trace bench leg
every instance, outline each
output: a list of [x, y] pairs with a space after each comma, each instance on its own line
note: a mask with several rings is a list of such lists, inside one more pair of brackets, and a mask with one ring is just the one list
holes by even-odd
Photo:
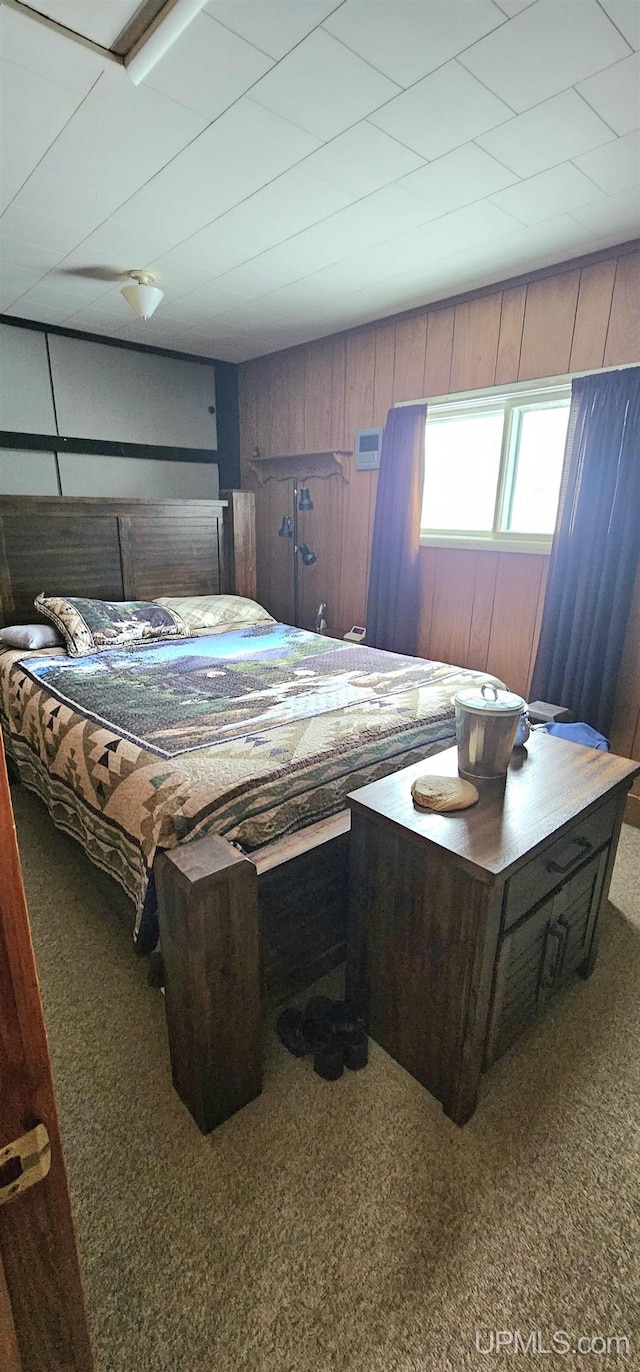
[[260, 1032], [260, 965], [256, 867], [221, 838], [209, 836], [157, 856], [154, 868], [156, 883], [161, 944], [166, 969], [165, 1004], [174, 1087], [203, 1133], [207, 1133], [261, 1093]]

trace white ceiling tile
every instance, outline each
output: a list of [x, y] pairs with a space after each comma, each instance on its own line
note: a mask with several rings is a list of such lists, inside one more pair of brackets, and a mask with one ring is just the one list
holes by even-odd
[[181, 293], [195, 291], [217, 273], [179, 260], [171, 254], [165, 254], [148, 261], [145, 265], [156, 275], [158, 283], [164, 291], [167, 286]]
[[420, 265], [431, 258], [449, 256], [459, 251], [476, 251], [482, 242], [493, 243], [511, 233], [518, 225], [512, 216], [487, 201], [481, 201], [453, 211], [395, 240], [394, 250], [398, 261], [409, 266], [413, 263]]
[[357, 196], [365, 196], [407, 174], [423, 164], [420, 156], [366, 120], [362, 120], [307, 157], [303, 167], [316, 176]]
[[139, 8], [139, 0], [101, 0], [97, 5], [96, 0], [36, 0], [32, 7], [76, 32], [103, 46], [108, 48]]
[[31, 271], [18, 266], [0, 263], [0, 294], [5, 305], [11, 303], [31, 288], [36, 285], [43, 273], [39, 271]]
[[100, 318], [105, 325], [119, 320], [122, 324], [128, 324], [132, 318], [131, 308], [121, 294], [120, 282], [97, 299], [87, 302], [85, 297], [79, 295], [73, 288], [76, 282], [68, 277], [69, 293], [73, 295], [76, 302], [76, 311], [85, 316], [90, 313], [95, 319]]
[[173, 237], [175, 246], [227, 209], [232, 195], [228, 175], [220, 181], [210, 174], [209, 167], [196, 142], [187, 148], [119, 207], [117, 212], [120, 221], [146, 232], [147, 225], [161, 222], [165, 231]]
[[632, 188], [640, 179], [640, 133], [635, 131], [575, 160], [575, 164], [609, 195]]
[[43, 282], [39, 282], [21, 298], [20, 305], [36, 310], [40, 308], [56, 312], [60, 321], [67, 318], [81, 308], [83, 303], [83, 297], [72, 292], [53, 288]]
[[547, 170], [491, 196], [491, 202], [525, 224], [531, 225], [602, 198], [603, 192], [590, 178], [582, 173], [570, 162]]
[[640, 49], [640, 6], [637, 0], [598, 0], [630, 45], [636, 50]]
[[83, 239], [81, 249], [88, 261], [104, 261], [105, 266], [112, 263], [122, 264], [128, 269], [136, 269], [145, 266], [147, 262], [163, 254], [172, 246], [173, 240], [171, 235], [162, 232], [162, 222], [157, 222], [152, 232], [130, 226], [114, 217], [108, 220]]
[[399, 186], [393, 185], [384, 188], [363, 200], [357, 202], [320, 224], [308, 229], [256, 258], [253, 265], [284, 285], [343, 258], [393, 236], [414, 225], [426, 223], [435, 214], [426, 204]]
[[57, 325], [62, 322], [59, 308], [30, 303], [28, 293], [3, 311], [7, 316], [19, 319], [27, 319], [42, 324]]
[[[17, 290], [3, 283], [0, 275], [0, 312], [5, 313], [15, 313], [19, 318], [18, 302], [15, 298], [20, 294]], [[34, 316], [25, 316], [29, 318]]]
[[290, 53], [253, 88], [250, 98], [322, 139], [331, 139], [398, 93], [398, 86], [364, 62], [323, 30], [316, 30]]
[[63, 220], [54, 220], [47, 214], [37, 214], [32, 210], [25, 210], [21, 205], [13, 202], [0, 218], [0, 233], [19, 240], [23, 243], [33, 243], [52, 252], [56, 262], [84, 239], [84, 229], [78, 228], [77, 224], [63, 224]]
[[595, 0], [538, 0], [538, 2], [468, 49], [460, 59], [464, 65], [518, 112], [522, 111], [626, 56], [629, 47]]
[[[539, 255], [555, 251], [559, 253], [563, 251], [586, 252], [594, 249], [598, 246], [592, 234], [571, 215], [563, 214], [552, 218], [535, 225], [521, 228], [506, 236], [503, 241], [505, 252], [505, 276], [511, 275], [513, 268], [508, 265], [508, 258], [517, 257], [520, 261], [535, 254]], [[575, 213], [583, 214], [582, 210]]]
[[34, 272], [44, 273], [56, 264], [60, 258], [60, 253], [45, 248], [41, 246], [4, 236], [0, 232], [0, 262], [10, 265], [21, 267]]
[[195, 17], [168, 52], [156, 65], [146, 79], [145, 84], [213, 120], [270, 69], [273, 60], [203, 12]]
[[619, 135], [623, 135], [640, 127], [640, 51], [617, 63], [580, 84], [579, 91], [593, 108]]
[[206, 300], [210, 293], [215, 296], [217, 291], [226, 291], [234, 295], [236, 304], [240, 304], [253, 299], [273, 290], [274, 284], [273, 278], [266, 272], [260, 269], [261, 259], [255, 259], [255, 264], [251, 263], [237, 267], [204, 286], [199, 294]]
[[200, 325], [203, 319], [216, 316], [230, 309], [238, 300], [238, 296], [209, 282], [203, 287], [184, 294], [177, 299], [161, 306], [153, 318], [159, 317], [163, 323], [192, 323], [194, 327]]
[[70, 40], [55, 29], [35, 21], [26, 13], [21, 13], [2, 4], [0, 11], [0, 51], [5, 61], [15, 63], [25, 69], [82, 95], [86, 94], [105, 67], [109, 59], [80, 44]]
[[[67, 316], [65, 320], [67, 326], [86, 331], [102, 334], [118, 336], [124, 327], [122, 321], [112, 313], [99, 311], [89, 304]], [[44, 317], [41, 322], [58, 322]]]
[[244, 97], [219, 118], [169, 165], [117, 212], [120, 220], [145, 228], [149, 223], [162, 222], [164, 230], [175, 234], [176, 248], [182, 239], [187, 238], [303, 158], [318, 146], [318, 139]]
[[296, 45], [332, 11], [336, 8], [337, 0], [283, 0], [210, 0], [204, 10], [276, 60], [280, 59]]
[[518, 180], [517, 176], [474, 143], [469, 143], [442, 157], [404, 178], [401, 184], [442, 212], [461, 207], [511, 185]]
[[47, 151], [73, 115], [81, 100], [80, 95], [9, 62], [0, 61], [0, 125], [1, 129], [0, 158], [3, 178], [10, 182], [22, 183]]
[[133, 87], [123, 68], [114, 68], [102, 76], [44, 159], [43, 168], [47, 175], [68, 178], [76, 167], [82, 167], [83, 188], [107, 195], [117, 194], [122, 200], [132, 194], [203, 130], [206, 119], [144, 86]]
[[26, 244], [36, 244], [55, 253], [56, 260], [74, 248], [84, 236], [84, 230], [75, 225], [69, 224], [57, 219], [28, 210], [14, 202], [5, 211], [0, 218], [0, 234], [19, 239]]
[[255, 352], [249, 341], [234, 334], [229, 339], [218, 339], [214, 331], [211, 336], [211, 342], [209, 350], [203, 350], [203, 355], [216, 357], [220, 360], [238, 363], [260, 355], [262, 351], [262, 346]]
[[217, 231], [215, 223], [181, 242], [175, 250], [165, 255], [164, 260], [170, 268], [174, 262], [179, 270], [182, 267], [204, 271], [207, 280], [242, 263], [254, 254], [240, 242], [234, 243], [226, 240]]
[[[16, 205], [43, 215], [47, 215], [77, 226], [89, 232], [110, 216], [119, 204], [119, 198], [102, 195], [84, 188], [78, 180], [73, 180], [73, 167], [67, 169], [69, 174], [67, 178], [49, 176], [42, 167], [37, 167], [21, 188], [16, 198]], [[82, 174], [78, 168], [78, 177]]]
[[261, 298], [260, 303], [264, 309], [273, 304], [275, 316], [281, 317], [286, 311], [293, 317], [298, 311], [308, 309], [320, 303], [326, 304], [328, 300], [345, 294], [344, 282], [339, 288], [329, 286], [324, 282], [325, 273], [329, 274], [336, 270], [338, 264], [334, 267], [330, 267], [272, 291]]
[[427, 158], [435, 159], [511, 117], [513, 111], [455, 61], [451, 61], [371, 115], [370, 121]]
[[275, 244], [332, 215], [353, 201], [355, 197], [345, 190], [334, 186], [307, 170], [309, 159], [290, 169], [218, 219], [214, 228], [230, 242], [241, 242], [252, 254], [264, 251]]
[[612, 140], [612, 130], [573, 89], [569, 89], [508, 121], [478, 139], [478, 143], [521, 177], [528, 177]]
[[408, 288], [419, 289], [427, 270], [432, 271], [432, 263], [460, 251], [466, 253], [468, 260], [488, 251], [498, 254], [497, 241], [516, 228], [516, 221], [489, 204], [478, 203], [397, 235], [367, 250], [351, 254], [338, 262], [303, 278], [264, 299], [290, 300], [293, 307], [322, 308], [333, 298], [341, 299], [357, 290], [375, 291], [383, 281], [402, 276]]
[[637, 186], [629, 190], [608, 197], [593, 204], [574, 211], [572, 216], [592, 232], [600, 237], [619, 235], [631, 238], [640, 235], [640, 190]]
[[393, 262], [392, 271], [396, 270], [397, 257], [396, 238], [354, 254], [279, 288], [264, 298], [265, 302], [271, 300], [278, 305], [289, 304], [293, 312], [297, 309], [308, 309], [322, 305], [336, 298], [341, 298], [346, 294], [365, 287], [389, 274], [389, 261], [391, 256]]
[[230, 310], [220, 315], [219, 320], [220, 324], [230, 323], [238, 327], [251, 330], [256, 326], [261, 327], [269, 326], [276, 327], [280, 324], [284, 324], [291, 319], [293, 312], [290, 305], [284, 305], [280, 302], [275, 302], [269, 297], [265, 296], [249, 302], [236, 305]]
[[494, 2], [507, 17], [512, 18], [524, 9], [529, 7], [535, 0], [494, 0]]
[[0, 183], [0, 214], [9, 206], [16, 196], [20, 188], [18, 183], [14, 183], [2, 180]]
[[94, 300], [113, 288], [114, 282], [121, 279], [122, 266], [119, 262], [109, 263], [104, 261], [100, 264], [89, 261], [80, 246], [67, 253], [66, 257], [45, 279], [52, 288], [70, 291], [75, 295], [81, 295], [86, 300]]
[[28, 71], [85, 96], [109, 60], [73, 41], [42, 23], [34, 22], [29, 16], [10, 9], [5, 4], [0, 9], [0, 50], [5, 62], [14, 62]]
[[488, 0], [435, 0], [417, 5], [414, 0], [394, 0], [391, 4], [373, 0], [347, 0], [325, 20], [323, 27], [373, 66], [403, 87], [409, 86], [506, 21], [504, 15]]

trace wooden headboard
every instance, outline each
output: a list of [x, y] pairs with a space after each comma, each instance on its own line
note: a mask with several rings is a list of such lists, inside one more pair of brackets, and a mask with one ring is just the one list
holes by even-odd
[[220, 500], [140, 500], [0, 495], [0, 625], [33, 622], [37, 617], [33, 604], [36, 594], [76, 596], [113, 600], [150, 600], [158, 596], [232, 593], [256, 598], [255, 516], [254, 493], [235, 490], [221, 493]]

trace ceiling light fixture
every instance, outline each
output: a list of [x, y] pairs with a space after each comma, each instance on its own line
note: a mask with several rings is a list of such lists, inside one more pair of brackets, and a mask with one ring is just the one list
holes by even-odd
[[143, 82], [155, 65], [168, 51], [191, 22], [204, 7], [208, 0], [166, 0], [166, 3], [153, 22], [125, 56], [124, 63], [130, 79], [135, 86]]
[[163, 298], [164, 292], [158, 287], [153, 284], [155, 279], [152, 275], [144, 271], [132, 271], [127, 274], [135, 284], [127, 284], [121, 288], [121, 292], [136, 314], [144, 320], [148, 320], [155, 311]]

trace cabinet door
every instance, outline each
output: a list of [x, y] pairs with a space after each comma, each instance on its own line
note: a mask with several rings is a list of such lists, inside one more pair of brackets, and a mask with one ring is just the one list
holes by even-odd
[[555, 894], [552, 904], [552, 919], [547, 930], [546, 947], [539, 994], [539, 1000], [547, 999], [559, 985], [579, 969], [588, 956], [598, 913], [608, 851], [605, 850], [588, 863]]
[[534, 1019], [540, 1007], [561, 984], [580, 968], [588, 956], [598, 913], [608, 853], [607, 848], [588, 862], [534, 912], [506, 934], [500, 949], [496, 969], [493, 998], [485, 1056], [485, 1067], [495, 1061]]
[[548, 898], [536, 912], [524, 920], [506, 935], [501, 946], [496, 967], [493, 996], [484, 1065], [489, 1067], [536, 1017], [545, 964], [549, 956], [549, 942], [548, 931], [553, 922], [553, 898]]

